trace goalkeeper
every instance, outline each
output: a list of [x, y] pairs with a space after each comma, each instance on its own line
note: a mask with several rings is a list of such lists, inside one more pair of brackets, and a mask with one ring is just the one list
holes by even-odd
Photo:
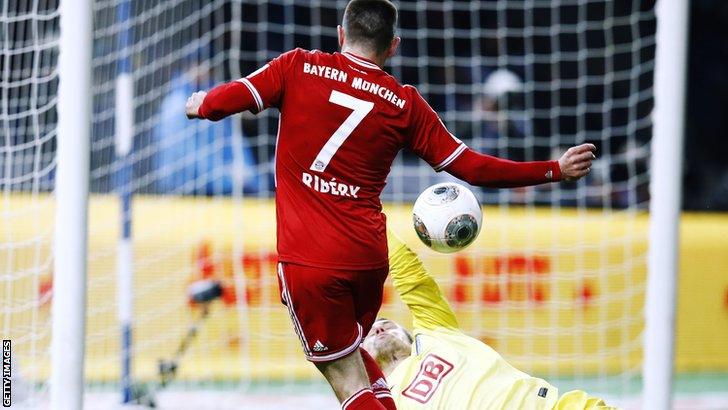
[[435, 281], [428, 274], [418, 257], [392, 233], [388, 232], [390, 274], [397, 292], [410, 310], [413, 317], [414, 338], [402, 327], [392, 320], [378, 319], [361, 345], [378, 363], [387, 378], [391, 393], [398, 409], [421, 409], [426, 408], [453, 409], [612, 409], [601, 400], [582, 391], [570, 391], [559, 397], [557, 388], [543, 380], [519, 371], [504, 360], [497, 352], [477, 339], [468, 336], [460, 330], [454, 314]]

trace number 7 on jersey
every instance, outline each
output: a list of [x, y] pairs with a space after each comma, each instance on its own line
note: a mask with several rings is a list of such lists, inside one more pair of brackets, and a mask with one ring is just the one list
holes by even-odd
[[344, 93], [332, 89], [329, 101], [335, 104], [354, 110], [331, 136], [316, 157], [310, 167], [312, 171], [323, 172], [337, 151], [354, 130], [374, 107], [374, 103], [356, 98]]

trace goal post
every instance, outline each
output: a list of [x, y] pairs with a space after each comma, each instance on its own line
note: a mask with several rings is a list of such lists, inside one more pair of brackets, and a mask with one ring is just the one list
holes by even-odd
[[92, 13], [91, 0], [81, 0], [73, 2], [62, 1], [59, 8], [60, 18], [60, 33], [58, 67], [59, 76], [58, 99], [67, 103], [58, 104], [56, 197], [53, 284], [50, 400], [53, 409], [79, 409], [83, 408], [86, 309], [87, 251], [87, 216], [90, 142], [91, 134], [91, 108]]
[[678, 267], [680, 214], [681, 210], [683, 151], [687, 65], [687, 54], [689, 9], [687, 0], [658, 0], [656, 7], [658, 21], [655, 78], [655, 107], [653, 117], [654, 126], [651, 145], [650, 228], [649, 234], [648, 275], [643, 373], [644, 385], [643, 408], [672, 409], [672, 380], [674, 371], [676, 302]]

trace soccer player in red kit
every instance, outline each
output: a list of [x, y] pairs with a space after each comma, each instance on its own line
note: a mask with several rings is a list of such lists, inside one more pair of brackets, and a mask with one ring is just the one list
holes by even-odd
[[276, 159], [276, 196], [278, 271], [282, 300], [287, 307], [307, 359], [315, 364], [331, 385], [344, 409], [395, 408], [376, 366], [368, 355], [360, 353], [359, 345], [372, 326], [381, 304], [383, 286], [388, 270], [386, 222], [379, 199], [393, 160], [402, 148], [408, 147], [438, 171], [444, 170], [471, 184], [490, 187], [518, 187], [581, 177], [589, 172], [595, 146], [587, 144], [572, 148], [557, 161], [514, 162], [476, 153], [451, 134], [414, 87], [401, 84], [381, 68], [395, 52], [401, 39], [394, 36], [397, 14], [395, 6], [388, 0], [353, 0], [346, 7], [342, 26], [337, 27], [341, 53], [329, 53], [299, 49], [286, 52], [246, 77], [191, 96], [186, 107], [188, 117], [215, 120], [246, 110], [257, 112], [275, 106], [280, 112]]

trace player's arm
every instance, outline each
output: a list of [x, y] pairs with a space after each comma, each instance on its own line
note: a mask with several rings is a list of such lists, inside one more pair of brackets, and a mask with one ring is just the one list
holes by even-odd
[[440, 327], [455, 329], [459, 327], [455, 315], [434, 279], [428, 274], [418, 256], [394, 234], [388, 230], [389, 263], [389, 272], [395, 288], [401, 299], [408, 307], [413, 317], [413, 328], [433, 329]]
[[410, 113], [410, 139], [409, 144], [413, 151], [428, 162], [437, 171], [445, 170], [454, 176], [472, 185], [494, 188], [508, 188], [534, 185], [563, 180], [569, 181], [578, 179], [589, 173], [596, 148], [593, 144], [584, 144], [571, 148], [557, 161], [543, 161], [517, 162], [482, 154], [470, 149], [450, 133], [434, 111], [414, 89], [412, 95], [413, 104]]
[[186, 101], [186, 114], [189, 119], [197, 118], [217, 121], [231, 115], [245, 111], [259, 112], [271, 106], [278, 106], [285, 90], [286, 82], [286, 76], [292, 72], [291, 68], [295, 64], [297, 57], [301, 55], [302, 49], [295, 49], [280, 56], [244, 78], [217, 86], [208, 92], [200, 91], [195, 93]]
[[218, 121], [228, 116], [242, 112], [257, 109], [256, 101], [252, 93], [242, 82], [235, 81], [217, 86], [208, 92], [202, 91], [195, 92], [188, 99], [186, 105], [186, 114], [189, 119], [207, 119], [213, 121]]
[[591, 144], [584, 144], [571, 148], [557, 161], [543, 161], [521, 162], [511, 161], [479, 153], [468, 148], [449, 165], [443, 169], [456, 177], [472, 185], [499, 188], [506, 188], [535, 185], [543, 183], [563, 180], [570, 181], [578, 179], [589, 173], [594, 155], [595, 146]]

